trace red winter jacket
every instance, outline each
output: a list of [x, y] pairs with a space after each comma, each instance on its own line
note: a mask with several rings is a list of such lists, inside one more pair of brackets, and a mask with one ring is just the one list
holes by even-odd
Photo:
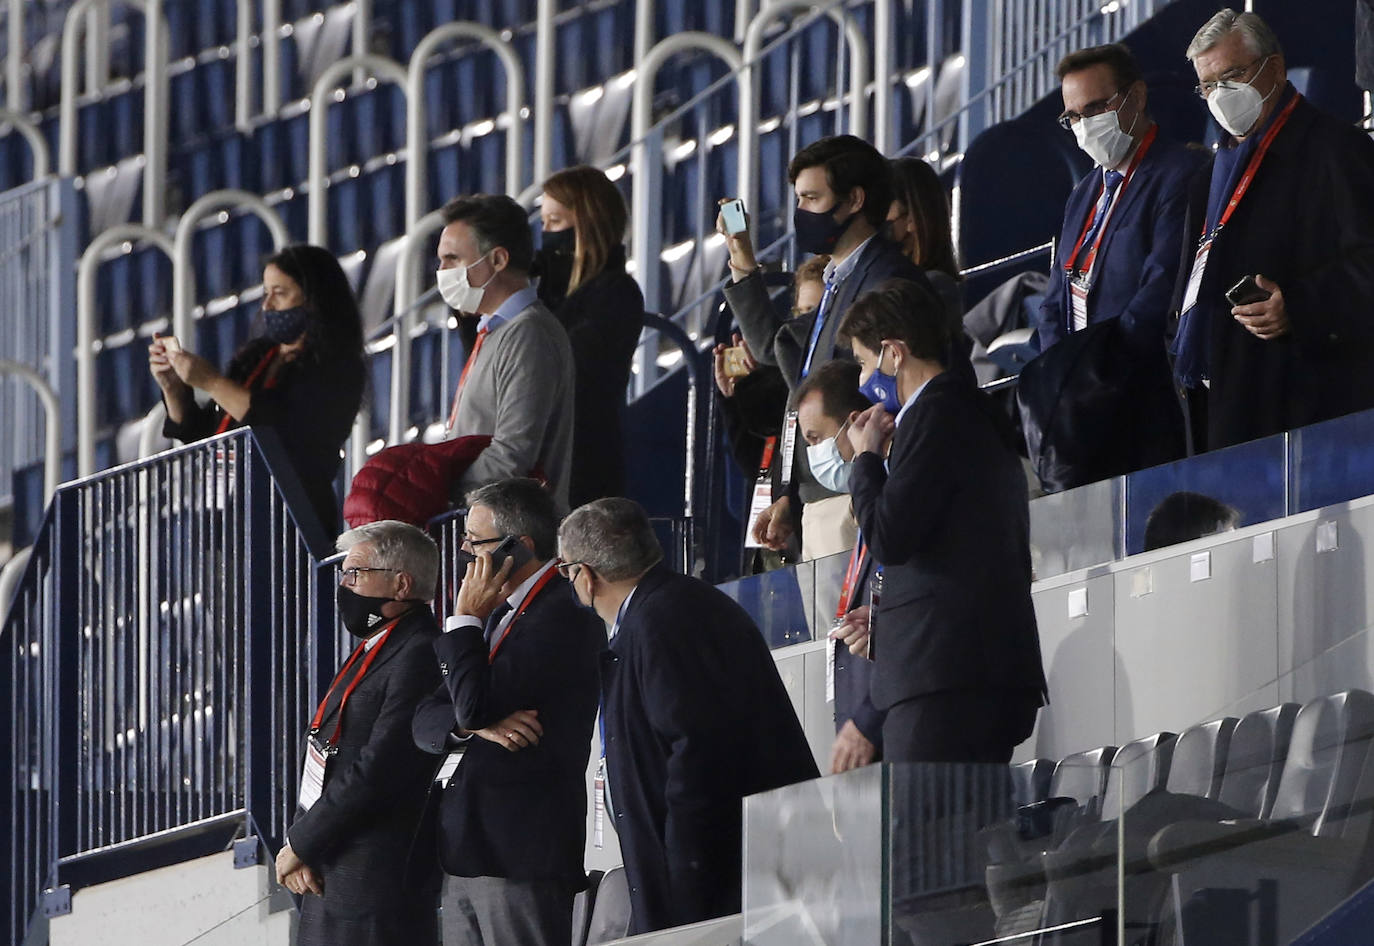
[[355, 476], [343, 507], [343, 517], [350, 528], [385, 519], [399, 520], [423, 528], [428, 521], [449, 509], [452, 486], [492, 440], [489, 435], [474, 435], [432, 444], [414, 442], [388, 447], [369, 459]]

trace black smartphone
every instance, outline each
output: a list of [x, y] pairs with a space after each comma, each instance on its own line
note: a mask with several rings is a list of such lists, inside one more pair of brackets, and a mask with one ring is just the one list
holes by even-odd
[[1247, 275], [1241, 279], [1225, 293], [1227, 300], [1234, 306], [1245, 305], [1265, 301], [1271, 296], [1271, 292], [1260, 287], [1254, 275]]
[[513, 560], [511, 569], [512, 573], [520, 569], [533, 558], [533, 554], [521, 540], [521, 536], [511, 535], [504, 539], [493, 549], [491, 554], [493, 570], [499, 571], [508, 557]]

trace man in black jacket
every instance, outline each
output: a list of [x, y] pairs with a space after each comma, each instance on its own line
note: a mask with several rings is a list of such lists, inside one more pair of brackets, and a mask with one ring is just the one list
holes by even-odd
[[851, 650], [869, 649], [876, 661], [871, 693], [874, 705], [887, 713], [882, 730], [884, 758], [896, 762], [1008, 762], [1015, 746], [1029, 736], [1046, 689], [1031, 595], [1027, 485], [1007, 427], [989, 398], [946, 367], [947, 338], [940, 301], [922, 286], [896, 280], [857, 301], [844, 316], [839, 335], [850, 343], [861, 367], [862, 388], [876, 404], [854, 421], [850, 437], [856, 452], [850, 486], [860, 530], [882, 572], [882, 591], [872, 640], [851, 639]]
[[335, 678], [311, 723], [297, 814], [275, 863], [278, 881], [303, 896], [298, 941], [303, 946], [408, 946], [436, 942], [438, 868], [421, 822], [435, 761], [412, 745], [409, 729], [416, 706], [439, 682], [430, 645], [439, 633], [427, 603], [437, 583], [439, 556], [432, 539], [410, 524], [381, 520], [355, 529], [338, 538], [337, 548], [345, 553], [337, 595], [341, 621], [361, 642]]
[[[1212, 115], [1230, 136], [1217, 151], [1210, 174], [1203, 174], [1193, 192], [1186, 222], [1184, 260], [1175, 292], [1175, 375], [1186, 394], [1195, 450], [1220, 448], [1374, 406], [1374, 320], [1369, 311], [1374, 292], [1374, 143], [1362, 132], [1315, 109], [1288, 83], [1283, 53], [1272, 31], [1256, 14], [1222, 10], [1200, 29], [1187, 49]], [[1248, 276], [1257, 285], [1228, 300], [1227, 292]]]
[[586, 804], [584, 780], [598, 700], [598, 661], [606, 642], [600, 622], [581, 607], [554, 565], [558, 520], [553, 498], [532, 479], [513, 479], [491, 484], [470, 494], [464, 548], [472, 557], [443, 635], [433, 644], [444, 683], [419, 708], [412, 727], [416, 744], [432, 753], [447, 753], [466, 743], [440, 799], [439, 857], [448, 876], [443, 897], [443, 940], [446, 946], [503, 946], [509, 942], [537, 946], [568, 942], [574, 894], [585, 886], [583, 859]]
[[579, 600], [596, 611], [611, 633], [602, 671], [604, 742], [608, 796], [630, 886], [632, 935], [736, 913], [741, 909], [742, 800], [745, 796], [818, 776], [816, 764], [763, 638], [746, 612], [720, 591], [696, 579], [670, 572], [643, 509], [629, 499], [609, 498], [581, 506], [565, 520], [559, 531], [561, 557]]

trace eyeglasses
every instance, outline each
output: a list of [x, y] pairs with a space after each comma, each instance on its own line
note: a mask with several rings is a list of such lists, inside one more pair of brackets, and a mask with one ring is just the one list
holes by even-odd
[[1090, 103], [1078, 112], [1066, 111], [1057, 118], [1057, 123], [1066, 130], [1072, 130], [1072, 127], [1084, 118], [1090, 118], [1112, 110], [1112, 102], [1122, 96], [1122, 92], [1118, 91], [1109, 98]]
[[574, 580], [575, 576], [571, 569], [584, 567], [586, 563], [582, 562], [559, 562], [556, 567], [560, 575], [565, 579], [570, 581]]
[[1247, 83], [1241, 79], [1251, 68], [1268, 60], [1269, 56], [1264, 56], [1253, 60], [1247, 64], [1235, 67], [1223, 73], [1217, 80], [1202, 82], [1193, 88], [1195, 93], [1205, 100], [1218, 88], [1233, 88]]
[[498, 543], [509, 537], [504, 535], [490, 538], [475, 538], [469, 535], [465, 534], [461, 544], [476, 549], [482, 546], [494, 543]]
[[341, 584], [350, 587], [356, 586], [357, 581], [361, 573], [373, 572], [391, 572], [395, 573], [400, 571], [399, 569], [380, 567], [358, 566], [341, 569], [341, 576], [340, 580]]

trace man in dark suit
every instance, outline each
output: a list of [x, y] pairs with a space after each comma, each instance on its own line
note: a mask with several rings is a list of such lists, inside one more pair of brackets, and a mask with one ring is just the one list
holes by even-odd
[[[856, 451], [851, 486], [856, 516], [874, 559], [882, 566], [882, 590], [871, 647], [876, 666], [871, 691], [874, 705], [887, 713], [882, 729], [884, 759], [899, 762], [1007, 762], [1015, 746], [1029, 736], [1046, 689], [1031, 596], [1027, 487], [1009, 429], [989, 399], [945, 366], [948, 344], [941, 303], [925, 287], [897, 280], [861, 298], [845, 315], [839, 334], [851, 344], [863, 372], [863, 389], [876, 404], [853, 422], [851, 440]], [[853, 634], [850, 649], [861, 651], [871, 642]], [[895, 419], [887, 410], [900, 404]]]
[[[1085, 482], [1173, 460], [1184, 454], [1183, 423], [1171, 382], [1165, 337], [1169, 296], [1176, 276], [1188, 186], [1207, 156], [1165, 138], [1148, 113], [1148, 90], [1130, 50], [1118, 43], [1071, 52], [1058, 65], [1064, 109], [1059, 119], [1096, 166], [1070, 194], [1037, 330], [1041, 352], [1085, 328], [1111, 322], [1093, 332], [1115, 334], [1111, 344], [1078, 338], [1072, 355], [1061, 351], [1036, 369], [1064, 372], [1047, 403], [1022, 397], [1037, 429], [1062, 430], [1078, 441], [1072, 445], [1080, 473], [1066, 482]], [[1113, 397], [1098, 382], [1102, 374], [1116, 378], [1114, 403], [1104, 408], [1102, 398]], [[1093, 418], [1105, 409], [1107, 424], [1095, 424]]]
[[441, 781], [452, 772], [439, 804], [439, 853], [447, 877], [443, 897], [443, 941], [448, 946], [568, 943], [574, 895], [586, 884], [583, 860], [586, 803], [584, 779], [598, 700], [598, 664], [606, 640], [600, 622], [584, 610], [554, 567], [558, 520], [554, 499], [532, 479], [514, 479], [491, 484], [470, 494], [463, 549], [472, 555], [444, 634], [433, 644], [443, 682], [414, 715], [415, 744], [432, 753], [447, 753], [467, 743], [455, 770], [441, 769]]
[[[745, 340], [759, 363], [778, 366], [790, 388], [795, 388], [808, 373], [836, 356], [849, 357], [836, 343], [836, 326], [847, 307], [865, 291], [894, 276], [926, 283], [926, 276], [882, 232], [892, 201], [891, 166], [870, 143], [849, 134], [820, 139], [798, 152], [788, 166], [788, 177], [797, 198], [794, 219], [798, 251], [829, 256], [824, 275], [826, 289], [816, 309], [782, 321], [768, 298], [748, 231], [726, 236], [732, 280], [724, 292]], [[770, 549], [783, 550], [799, 525], [801, 504], [837, 495], [816, 483], [799, 456], [805, 451], [794, 422], [782, 435], [793, 440], [792, 467], [784, 473], [785, 490], [754, 524], [755, 536]]]
[[560, 553], [578, 598], [602, 618], [611, 635], [602, 670], [604, 744], [609, 804], [624, 858], [632, 908], [631, 933], [641, 933], [738, 912], [741, 907], [742, 800], [745, 796], [818, 776], [816, 765], [763, 638], [746, 612], [724, 594], [699, 580], [673, 573], [661, 563], [662, 552], [643, 510], [630, 499], [602, 499], [576, 509], [559, 528]]
[[[1187, 49], [1212, 115], [1230, 136], [1217, 151], [1210, 173], [1201, 176], [1191, 195], [1185, 233], [1184, 263], [1175, 292], [1175, 374], [1187, 400], [1195, 449], [1216, 449], [1374, 406], [1374, 320], [1369, 312], [1374, 294], [1374, 143], [1362, 132], [1316, 110], [1288, 83], [1283, 53], [1274, 34], [1256, 14], [1221, 10], [1200, 29]], [[1245, 277], [1254, 277], [1253, 298], [1230, 302], [1226, 293]]]
[[362, 641], [336, 676], [311, 723], [298, 809], [286, 843], [276, 858], [277, 880], [302, 897], [298, 944], [314, 946], [405, 946], [436, 942], [438, 868], [421, 822], [435, 766], [433, 759], [412, 745], [409, 729], [417, 705], [439, 682], [430, 646], [439, 632], [427, 603], [437, 583], [439, 558], [434, 542], [417, 528], [395, 521], [377, 521], [343, 534], [336, 545], [344, 553], [337, 607], [344, 626]]

